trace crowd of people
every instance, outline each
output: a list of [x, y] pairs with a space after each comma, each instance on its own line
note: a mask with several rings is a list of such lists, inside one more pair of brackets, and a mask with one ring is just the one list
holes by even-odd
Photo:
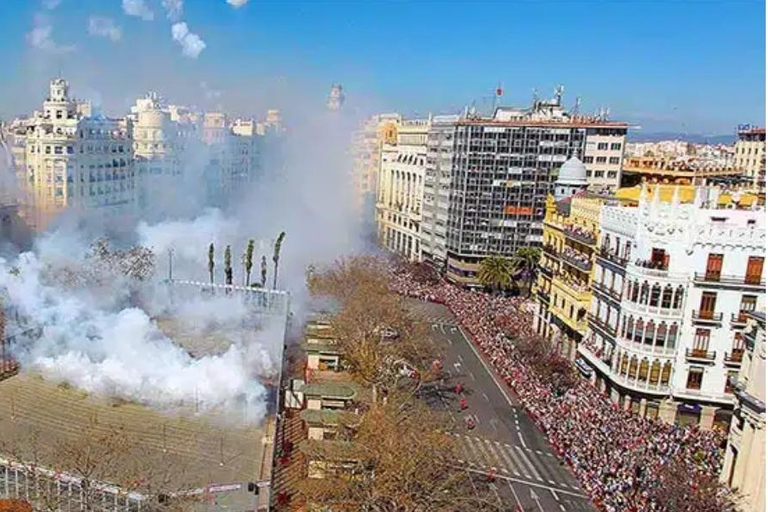
[[690, 503], [692, 495], [708, 485], [716, 501], [723, 500], [723, 509], [716, 502], [714, 510], [724, 510], [727, 498], [715, 483], [721, 464], [724, 439], [721, 433], [702, 431], [694, 427], [679, 427], [653, 419], [647, 419], [619, 407], [585, 379], [573, 378], [565, 390], [551, 373], [537, 372], [535, 361], [518, 348], [523, 340], [535, 340], [531, 318], [522, 298], [495, 296], [454, 286], [444, 282], [420, 283], [401, 267], [392, 266], [389, 271], [392, 289], [402, 295], [443, 304], [451, 310], [473, 342], [486, 356], [500, 376], [515, 393], [533, 421], [546, 436], [559, 458], [568, 465], [598, 509], [614, 512], [666, 510], [671, 496], [662, 493], [678, 493], [676, 498]]

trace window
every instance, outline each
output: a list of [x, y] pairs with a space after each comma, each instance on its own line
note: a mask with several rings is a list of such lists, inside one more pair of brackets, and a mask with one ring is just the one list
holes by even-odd
[[702, 295], [698, 316], [704, 319], [712, 319], [714, 314], [717, 296], [717, 292], [703, 292]]
[[735, 384], [738, 380], [739, 371], [728, 371], [727, 375], [725, 387], [725, 393], [733, 393], [736, 391]]
[[594, 173], [594, 177], [597, 178], [603, 178], [604, 174], [604, 171], [595, 171]]
[[592, 177], [592, 171], [588, 170], [586, 172], [586, 176], [588, 177]]
[[764, 258], [752, 256], [748, 259], [746, 276], [745, 277], [745, 282], [749, 284], [759, 284], [761, 280], [761, 277], [763, 269]]
[[606, 163], [607, 159], [606, 157], [602, 156], [598, 156], [596, 159], [596, 163], [601, 164], [602, 164]]
[[617, 176], [617, 171], [608, 171], [608, 178], [616, 178]]
[[586, 164], [590, 164], [594, 162], [594, 157], [592, 156], [585, 156], [584, 159], [584, 163]]
[[671, 285], [667, 285], [664, 289], [662, 297], [661, 307], [665, 309], [669, 309], [671, 307], [672, 303], [673, 290]]
[[743, 295], [740, 306], [740, 311], [747, 312], [755, 311], [756, 308], [757, 296], [751, 295]]
[[610, 157], [609, 159], [609, 163], [618, 165], [620, 161], [620, 158], [618, 157]]
[[709, 346], [710, 336], [710, 330], [706, 329], [698, 328], [695, 333], [694, 342], [693, 352], [696, 354], [701, 354], [706, 353]]
[[607, 150], [608, 148], [608, 143], [598, 143], [597, 148], [599, 150]]
[[703, 369], [699, 368], [691, 368], [689, 371], [686, 388], [691, 389], [697, 390], [701, 389], [702, 382], [703, 378]]
[[707, 264], [705, 278], [707, 280], [715, 281], [719, 281], [721, 273], [723, 261], [723, 254], [709, 254]]
[[666, 362], [664, 365], [661, 376], [661, 384], [664, 385], [668, 385], [669, 383], [671, 372], [672, 367], [670, 362]]
[[658, 382], [661, 368], [660, 362], [658, 360], [654, 360], [653, 364], [651, 365], [650, 376], [650, 383], [655, 384]]
[[611, 150], [617, 151], [615, 150], [621, 150], [621, 143], [612, 143], [611, 146]]

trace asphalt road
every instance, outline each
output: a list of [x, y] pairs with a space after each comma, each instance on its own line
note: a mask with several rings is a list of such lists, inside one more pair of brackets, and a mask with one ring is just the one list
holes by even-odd
[[[432, 406], [448, 412], [453, 420], [453, 434], [458, 438], [461, 448], [461, 458], [456, 461], [465, 466], [467, 470], [485, 474], [492, 468], [495, 474], [494, 488], [500, 502], [511, 511], [516, 505], [529, 512], [586, 511], [594, 510], [567, 467], [555, 457], [543, 435], [527, 416], [519, 403], [502, 382], [495, 377], [490, 367], [463, 334], [451, 312], [443, 306], [413, 300], [410, 304], [413, 311], [429, 323], [434, 337], [446, 349], [442, 362], [446, 375], [445, 382], [424, 394], [424, 398]], [[476, 426], [471, 430], [467, 429], [465, 419], [471, 416]], [[460, 411], [459, 399], [465, 398], [467, 409]], [[456, 383], [461, 383], [463, 388], [461, 395], [456, 395]]]

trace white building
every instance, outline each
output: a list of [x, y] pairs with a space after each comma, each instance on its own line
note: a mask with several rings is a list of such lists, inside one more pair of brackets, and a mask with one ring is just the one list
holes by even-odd
[[420, 231], [422, 206], [424, 191], [424, 178], [427, 154], [427, 140], [431, 119], [424, 120], [402, 120], [398, 128], [396, 140], [385, 141], [382, 148], [377, 191], [376, 216], [378, 238], [381, 246], [410, 260], [418, 262], [421, 258]]
[[728, 378], [738, 374], [744, 351], [743, 331], [748, 311], [764, 311], [765, 212], [757, 206], [756, 196], [722, 193], [718, 188], [658, 186], [648, 193], [643, 186], [637, 207], [606, 205], [602, 207], [600, 227], [600, 246], [593, 283], [593, 292], [587, 337], [577, 351], [595, 370], [593, 377], [597, 385], [609, 392], [614, 400], [644, 416], [659, 417], [678, 424], [696, 423], [708, 429], [715, 423], [726, 429], [730, 419], [733, 389]]
[[753, 183], [764, 189], [765, 183], [766, 147], [765, 128], [749, 127], [742, 127], [738, 132], [738, 140], [735, 145], [735, 158], [737, 168], [743, 169], [746, 175], [753, 180]]
[[28, 221], [35, 230], [44, 230], [57, 215], [69, 208], [98, 211], [103, 218], [135, 214], [135, 174], [132, 155], [132, 126], [129, 120], [109, 119], [100, 115], [90, 115], [90, 107], [69, 97], [69, 84], [60, 77], [51, 81], [49, 96], [44, 102], [42, 111], [36, 111], [28, 121], [25, 142], [24, 168], [16, 171], [26, 192], [32, 214]]
[[743, 510], [751, 512], [761, 512], [765, 510], [766, 436], [765, 426], [766, 374], [766, 354], [765, 311], [750, 314], [744, 334], [746, 350], [736, 389], [736, 407], [730, 429], [721, 478], [728, 486], [738, 492], [739, 502]]

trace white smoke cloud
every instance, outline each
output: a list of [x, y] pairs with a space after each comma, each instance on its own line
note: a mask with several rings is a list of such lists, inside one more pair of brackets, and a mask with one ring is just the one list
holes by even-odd
[[206, 46], [204, 42], [198, 35], [190, 32], [186, 22], [179, 22], [172, 25], [172, 38], [181, 45], [183, 54], [189, 58], [196, 59]]
[[56, 43], [53, 37], [53, 26], [50, 20], [44, 14], [35, 14], [33, 28], [26, 36], [29, 43], [34, 47], [45, 52], [56, 54], [62, 54], [71, 52], [75, 50], [74, 45], [63, 45]]
[[162, 0], [162, 5], [166, 11], [166, 15], [169, 20], [175, 22], [181, 19], [183, 12], [183, 0]]
[[152, 21], [154, 18], [154, 13], [145, 2], [145, 0], [122, 0], [122, 8], [126, 15], [138, 17], [146, 21]]
[[[4, 291], [4, 301], [44, 330], [40, 340], [16, 346], [16, 355], [24, 367], [40, 372], [47, 380], [67, 383], [91, 393], [134, 401], [157, 408], [173, 410], [193, 404], [202, 411], [216, 412], [224, 417], [256, 423], [262, 420], [266, 411], [266, 390], [255, 377], [275, 373], [283, 338], [280, 325], [265, 324], [263, 331], [242, 327], [251, 312], [237, 296], [208, 298], [195, 293], [194, 300], [182, 301], [178, 307], [169, 302], [152, 314], [173, 312], [175, 320], [192, 325], [192, 332], [205, 333], [214, 325], [229, 338], [220, 352], [195, 358], [164, 334], [150, 317], [150, 311], [126, 304], [104, 302], [98, 290], [102, 283], [90, 283], [85, 290], [63, 285], [50, 277], [63, 267], [78, 264], [71, 258], [80, 242], [62, 235], [46, 239], [34, 253], [23, 253], [13, 262], [0, 259], [0, 289]], [[113, 276], [115, 282], [129, 285], [123, 277]], [[109, 290], [120, 285], [103, 283]]]
[[227, 0], [227, 3], [235, 8], [239, 8], [243, 6], [248, 3], [249, 0]]
[[43, 2], [43, 6], [47, 9], [52, 10], [56, 9], [62, 2], [62, 0], [44, 0]]
[[121, 40], [122, 36], [122, 31], [120, 27], [116, 25], [114, 21], [110, 18], [101, 16], [90, 16], [88, 23], [88, 33], [93, 36], [107, 38], [114, 42]]

